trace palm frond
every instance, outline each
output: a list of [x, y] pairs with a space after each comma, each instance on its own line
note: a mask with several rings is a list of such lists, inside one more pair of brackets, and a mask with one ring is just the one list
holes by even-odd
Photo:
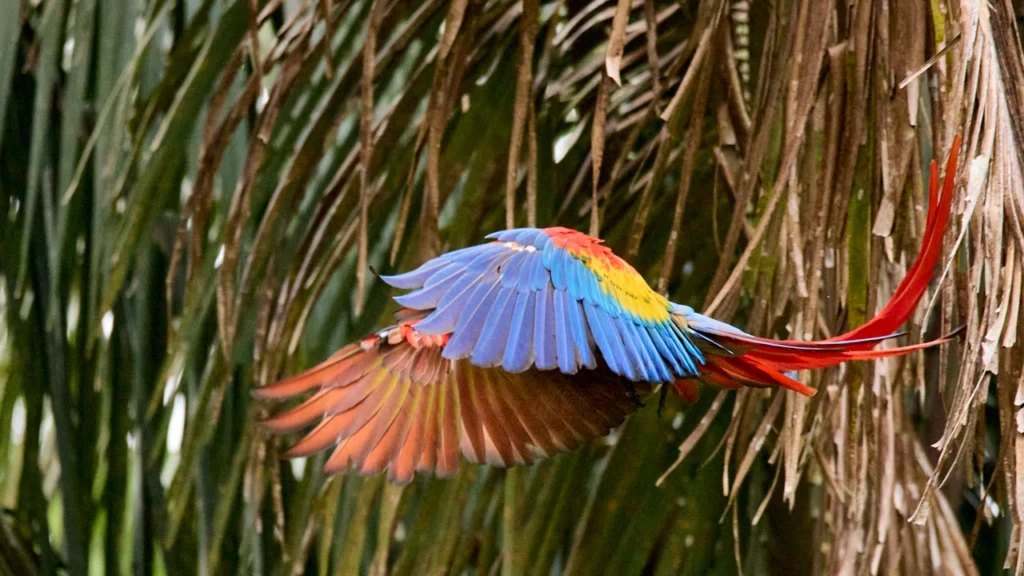
[[[742, 0], [424, 0], [153, 0], [0, 2], [0, 341], [0, 507], [0, 566], [18, 573], [411, 573], [434, 572], [532, 574], [766, 572], [977, 573], [1024, 567], [1024, 452], [1018, 413], [1024, 393], [1021, 296], [1024, 267], [1024, 54], [1011, 1], [749, 2]], [[946, 235], [941, 275], [910, 323], [909, 344], [967, 325], [964, 342], [916, 355], [800, 376], [820, 391], [812, 400], [779, 391], [703, 392], [697, 404], [644, 408], [606, 440], [535, 466], [506, 472], [468, 465], [451, 481], [422, 478], [401, 489], [376, 478], [322, 478], [320, 460], [282, 461], [280, 445], [253, 426], [266, 408], [249, 400], [249, 390], [305, 368], [379, 325], [394, 307], [369, 267], [390, 273], [509, 225], [567, 226], [601, 235], [666, 295], [762, 335], [814, 340], [862, 324], [884, 305], [916, 254], [925, 221], [929, 162], [942, 162], [956, 133], [964, 135], [953, 225]]]

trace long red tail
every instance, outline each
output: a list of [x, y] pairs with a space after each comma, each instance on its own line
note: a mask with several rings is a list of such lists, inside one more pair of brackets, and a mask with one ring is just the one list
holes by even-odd
[[[695, 333], [697, 342], [705, 341], [707, 352], [704, 379], [726, 387], [779, 385], [806, 395], [813, 395], [815, 390], [788, 376], [785, 372], [828, 367], [850, 360], [876, 359], [901, 355], [949, 341], [958, 331], [933, 341], [903, 347], [879, 350], [873, 349], [880, 341], [899, 335], [894, 333], [910, 316], [931, 280], [940, 255], [943, 236], [950, 217], [960, 141], [959, 135], [954, 138], [946, 166], [945, 176], [940, 195], [938, 167], [934, 159], [931, 164], [929, 194], [929, 213], [919, 255], [885, 307], [867, 323], [841, 335], [821, 341], [776, 340], [757, 337], [687, 309], [682, 315], [688, 329]], [[676, 382], [676, 390], [685, 397], [693, 395], [692, 384]]]

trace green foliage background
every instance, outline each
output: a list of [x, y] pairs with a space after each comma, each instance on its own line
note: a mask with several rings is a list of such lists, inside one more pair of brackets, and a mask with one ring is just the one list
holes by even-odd
[[[1022, 161], [1024, 67], [1011, 3], [942, 1], [524, 0], [0, 0], [0, 434], [0, 573], [141, 574], [490, 574], [975, 573], [1017, 568], [1024, 516], [1019, 509], [1017, 403], [1024, 358], [1017, 343], [1024, 252]], [[914, 357], [800, 376], [821, 390], [812, 401], [775, 391], [704, 392], [694, 406], [670, 401], [660, 417], [654, 399], [608, 439], [532, 467], [507, 471], [464, 464], [454, 480], [419, 479], [404, 488], [373, 478], [321, 476], [322, 457], [293, 463], [278, 457], [287, 441], [265, 437], [253, 423], [270, 408], [250, 401], [249, 390], [310, 366], [390, 318], [390, 294], [367, 270], [407, 270], [434, 253], [471, 244], [507, 224], [573, 227], [600, 235], [669, 297], [766, 336], [823, 337], [863, 322], [883, 304], [917, 252], [926, 208], [927, 162], [944, 158], [955, 132], [966, 134], [954, 221], [944, 249], [952, 271], [936, 284], [940, 305], [916, 311], [907, 338], [914, 342], [966, 322], [966, 341]], [[679, 455], [682, 463], [656, 485]]]

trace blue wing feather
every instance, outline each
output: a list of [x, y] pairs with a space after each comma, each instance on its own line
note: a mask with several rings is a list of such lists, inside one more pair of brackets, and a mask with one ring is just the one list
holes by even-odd
[[420, 288], [432, 274], [449, 265], [449, 261], [438, 259], [434, 259], [425, 263], [419, 267], [411, 271], [396, 275], [383, 275], [379, 277], [386, 283], [396, 288], [407, 290], [416, 289]]
[[447, 277], [443, 280], [431, 286], [422, 288], [413, 292], [393, 298], [396, 302], [405, 307], [417, 310], [425, 310], [437, 307], [440, 300], [454, 283], [458, 276], [452, 275]]
[[508, 334], [508, 342], [505, 347], [502, 362], [503, 368], [509, 372], [516, 373], [521, 372], [530, 367], [534, 360], [532, 343], [535, 299], [536, 293], [524, 293], [512, 292], [517, 297]]
[[573, 341], [580, 364], [591, 369], [596, 368], [596, 359], [591, 349], [591, 345], [588, 335], [588, 330], [582, 301], [570, 299], [568, 306], [568, 314], [570, 327]]
[[630, 323], [634, 334], [641, 344], [641, 351], [645, 358], [649, 372], [659, 380], [664, 380], [671, 379], [671, 373], [660, 354], [648, 335], [645, 326]]
[[647, 379], [652, 381], [661, 379], [660, 365], [652, 358], [657, 355], [657, 351], [653, 349], [653, 345], [647, 341], [642, 337], [643, 332], [643, 328], [628, 320], [624, 320], [624, 324], [636, 346], [645, 370], [647, 374]]
[[544, 289], [544, 287], [550, 283], [550, 275], [547, 269], [543, 266], [542, 257], [538, 257], [536, 254], [531, 258], [532, 262], [529, 283], [530, 289], [535, 291]]
[[502, 242], [510, 242], [514, 241], [517, 235], [521, 232], [529, 229], [521, 228], [516, 228], [495, 232], [487, 235], [485, 238]]
[[452, 280], [462, 273], [466, 269], [466, 264], [462, 263], [455, 263], [453, 262], [440, 269], [429, 277], [423, 285], [422, 289], [428, 289], [445, 282]]
[[569, 293], [578, 297], [582, 297], [583, 276], [589, 273], [581, 262], [575, 259], [571, 259], [569, 265], [569, 269], [566, 276]]
[[561, 372], [570, 374], [577, 372], [577, 357], [571, 341], [571, 331], [568, 322], [567, 301], [569, 297], [565, 291], [555, 291], [554, 299], [555, 335], [557, 346], [558, 365]]
[[545, 288], [537, 293], [533, 341], [535, 356], [535, 363], [538, 369], [543, 370], [554, 369], [557, 365], [557, 357], [554, 337], [555, 327], [553, 305], [554, 292], [550, 283], [545, 283]]
[[497, 271], [497, 267], [511, 258], [515, 253], [498, 245], [489, 245], [495, 247], [492, 250], [484, 251], [470, 260], [466, 267], [467, 271], [483, 271], [490, 269]]
[[562, 291], [566, 290], [567, 286], [565, 278], [567, 263], [569, 257], [568, 253], [560, 249], [547, 252], [553, 255], [550, 262], [549, 269], [552, 283], [556, 290]]
[[472, 275], [466, 273], [460, 277], [444, 295], [433, 312], [426, 318], [417, 324], [417, 331], [427, 334], [447, 334], [453, 331], [460, 316], [466, 309], [469, 300], [465, 296], [471, 294], [475, 287], [486, 282], [485, 274]]
[[602, 313], [596, 305], [585, 305], [587, 319], [599, 350], [609, 366], [614, 372], [628, 376], [634, 373], [630, 368], [624, 357], [621, 342], [615, 335], [615, 331], [610, 324], [611, 320], [608, 316]]
[[417, 325], [417, 330], [425, 334], [447, 334], [455, 330], [455, 323], [465, 309], [467, 301], [464, 297], [470, 294], [471, 289], [474, 285], [495, 283], [500, 279], [496, 267], [502, 263], [502, 259], [509, 259], [510, 255], [499, 253], [494, 255], [487, 254], [476, 257], [466, 268], [446, 292], [437, 305], [435, 311]]
[[676, 355], [669, 347], [662, 336], [660, 327], [656, 326], [647, 326], [643, 328], [648, 334], [650, 339], [662, 358], [666, 359], [671, 365], [674, 373], [679, 374], [683, 373], [683, 368]]
[[491, 367], [499, 365], [507, 342], [511, 320], [509, 310], [513, 309], [515, 301], [511, 297], [514, 291], [506, 288], [500, 288], [485, 321], [482, 331], [473, 350], [471, 361], [474, 365], [485, 367]]
[[454, 331], [442, 353], [442, 357], [453, 360], [465, 358], [471, 355], [482, 331], [484, 323], [498, 292], [497, 284], [481, 284], [470, 297], [466, 311], [461, 315]]
[[516, 287], [520, 280], [520, 272], [528, 258], [528, 253], [520, 251], [516, 253], [506, 262], [501, 274], [500, 280], [503, 287], [510, 288]]
[[613, 328], [623, 343], [623, 348], [625, 353], [626, 359], [640, 377], [645, 380], [650, 380], [651, 376], [645, 363], [641, 350], [641, 344], [630, 329], [633, 323], [621, 315], [613, 320]]
[[532, 274], [532, 267], [535, 266], [538, 259], [534, 257], [528, 252], [521, 252], [524, 256], [523, 263], [515, 274], [516, 289], [521, 293], [535, 293], [531, 286]]
[[695, 359], [703, 364], [703, 357], [699, 350], [692, 344], [684, 332], [683, 334], [682, 328], [673, 322], [669, 324], [676, 336], [680, 350], [679, 354], [684, 366], [690, 374], [699, 374], [699, 370], [696, 365]]
[[590, 304], [591, 305], [584, 304], [583, 309], [589, 325], [591, 332], [596, 344], [609, 368], [614, 372], [621, 374], [622, 370], [620, 367], [615, 354], [605, 353], [606, 350], [611, 350], [611, 347], [607, 340], [604, 328], [599, 319], [599, 312], [596, 305]]
[[541, 256], [544, 267], [550, 271], [553, 265], [553, 260], [559, 250], [551, 250], [545, 249], [540, 251]]
[[617, 356], [617, 360], [622, 370], [621, 374], [633, 380], [637, 380], [639, 377], [636, 367], [629, 355], [625, 347], [626, 345], [615, 325], [616, 319], [608, 315], [597, 315], [603, 325], [610, 348], [609, 352]]
[[685, 350], [678, 337], [676, 330], [671, 325], [663, 325], [659, 327], [659, 332], [669, 347], [673, 355], [682, 365], [683, 370], [687, 372], [689, 371]]
[[592, 273], [588, 273], [582, 278], [584, 285], [582, 288], [582, 295], [585, 302], [589, 303], [598, 304], [603, 295], [602, 295], [598, 285], [599, 281], [596, 275]]
[[465, 248], [460, 249], [447, 253], [436, 258], [433, 260], [446, 260], [452, 262], [467, 263], [481, 255], [495, 251], [501, 247], [493, 243], [486, 243]]
[[690, 337], [684, 333], [683, 336], [683, 341], [685, 346], [689, 353], [687, 358], [690, 358], [694, 373], [699, 373], [699, 369], [694, 362], [699, 362], [700, 364], [704, 364], [705, 360], [702, 353], [699, 348], [695, 345]]
[[544, 233], [537, 236], [533, 244], [536, 249], [540, 251], [546, 250], [552, 243], [551, 238], [545, 233]]
[[544, 234], [542, 230], [536, 229], [525, 229], [517, 235], [515, 239], [516, 243], [522, 246], [528, 246], [533, 244], [539, 234]]
[[533, 270], [537, 264], [536, 259], [531, 253], [523, 252], [526, 256], [516, 275], [516, 287], [518, 291], [522, 293], [529, 292], [534, 292], [531, 285]]

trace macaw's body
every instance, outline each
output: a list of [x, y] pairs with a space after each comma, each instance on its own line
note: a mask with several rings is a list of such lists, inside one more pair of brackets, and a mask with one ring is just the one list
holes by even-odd
[[636, 270], [593, 237], [565, 228], [507, 230], [490, 235], [492, 242], [443, 254], [409, 273], [382, 277], [387, 284], [410, 292], [394, 299], [403, 307], [396, 315], [397, 323], [345, 348], [314, 369], [253, 392], [262, 399], [284, 399], [315, 391], [305, 402], [264, 422], [272, 432], [286, 432], [318, 424], [287, 453], [298, 457], [334, 446], [324, 470], [331, 473], [353, 468], [366, 475], [386, 471], [394, 482], [409, 482], [418, 470], [449, 476], [457, 470], [460, 454], [474, 462], [510, 466], [571, 450], [588, 440], [605, 435], [638, 406], [638, 398], [660, 383], [691, 399], [699, 382], [731, 388], [781, 386], [809, 396], [815, 392], [785, 372], [832, 366], [848, 360], [898, 356], [945, 340], [875, 351], [874, 345], [887, 338], [909, 317], [932, 277], [950, 211], [957, 147], [954, 143], [941, 196], [933, 163], [928, 221], [920, 253], [889, 303], [877, 316], [854, 331], [820, 342], [762, 339], [674, 303], [652, 290]]

